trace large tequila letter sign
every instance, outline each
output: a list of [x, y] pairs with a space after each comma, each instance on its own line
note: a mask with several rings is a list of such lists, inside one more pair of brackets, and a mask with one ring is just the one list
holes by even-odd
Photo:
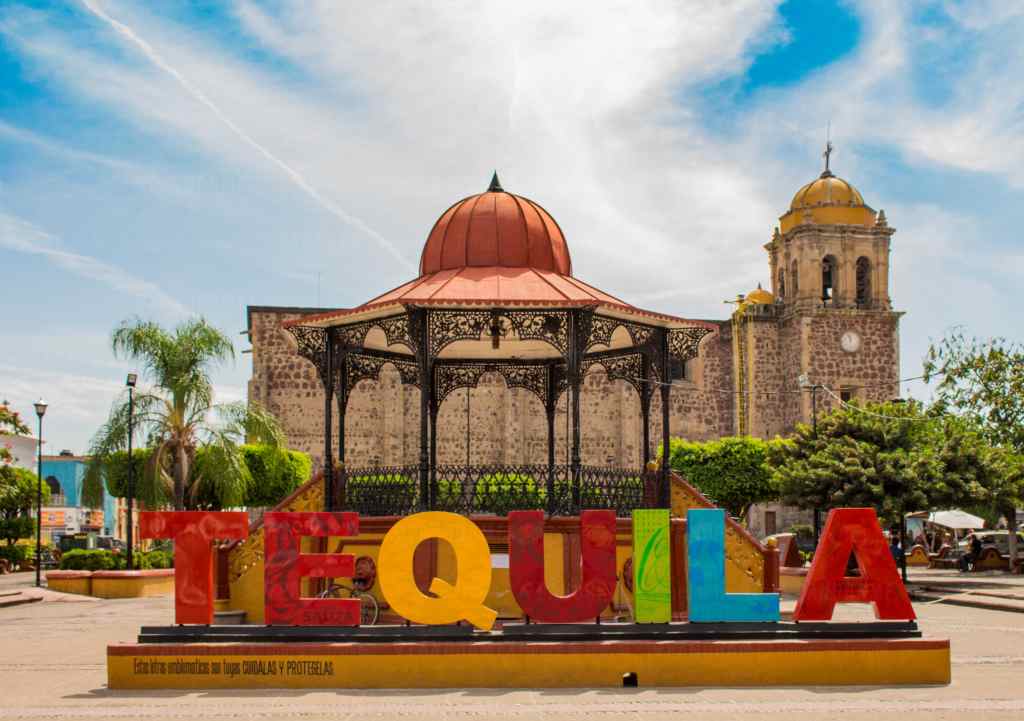
[[[379, 587], [389, 606], [402, 617], [416, 624], [449, 624], [465, 620], [484, 631], [493, 627], [497, 614], [484, 603], [491, 586], [491, 552], [484, 534], [469, 518], [449, 513], [423, 512], [400, 519], [382, 539], [378, 560]], [[840, 509], [830, 512], [823, 535], [794, 614], [796, 620], [830, 620], [836, 603], [871, 602], [882, 620], [914, 620], [914, 613], [872, 509]], [[580, 517], [581, 557], [580, 588], [564, 597], [549, 590], [544, 581], [544, 512], [512, 511], [508, 517], [511, 589], [517, 602], [531, 621], [559, 623], [582, 622], [598, 618], [611, 602], [616, 586], [616, 516], [609, 510], [585, 510]], [[273, 512], [265, 516], [265, 615], [267, 624], [351, 626], [359, 624], [359, 602], [354, 599], [314, 599], [301, 597], [301, 579], [350, 577], [354, 572], [352, 555], [300, 553], [301, 537], [356, 537], [360, 521], [355, 513]], [[248, 530], [245, 512], [144, 512], [140, 514], [141, 538], [174, 538], [176, 549], [176, 623], [181, 624], [211, 624], [213, 611], [212, 540], [244, 538]], [[779, 595], [772, 593], [727, 593], [725, 589], [725, 513], [717, 509], [692, 509], [687, 512], [687, 589], [690, 622], [771, 622], [779, 620]], [[632, 518], [635, 618], [638, 623], [663, 623], [671, 620], [672, 584], [684, 580], [672, 578], [669, 510], [635, 510]], [[413, 558], [418, 544], [437, 538], [451, 544], [457, 564], [454, 582], [433, 578], [428, 595], [419, 590], [413, 576]], [[861, 577], [845, 577], [845, 568], [851, 552], [857, 557]]]

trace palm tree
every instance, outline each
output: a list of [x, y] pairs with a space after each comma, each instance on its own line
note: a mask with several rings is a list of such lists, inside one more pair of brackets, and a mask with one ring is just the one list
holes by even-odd
[[[281, 448], [285, 439], [275, 418], [259, 406], [245, 403], [215, 404], [210, 372], [215, 365], [235, 359], [231, 339], [201, 318], [188, 320], [170, 332], [156, 323], [135, 319], [124, 321], [112, 334], [112, 348], [116, 357], [137, 360], [152, 388], [135, 392], [133, 428], [147, 439], [150, 452], [138, 485], [137, 498], [148, 507], [160, 507], [173, 499], [175, 510], [196, 506], [199, 498], [215, 498], [222, 507], [241, 506], [250, 477], [239, 447], [246, 440]], [[83, 484], [85, 502], [98, 505], [102, 497], [102, 479], [114, 453], [126, 448], [129, 424], [129, 403], [125, 394], [114, 405], [107, 421], [96, 433], [91, 444], [89, 462]], [[204, 446], [202, 468], [195, 466], [196, 450]]]

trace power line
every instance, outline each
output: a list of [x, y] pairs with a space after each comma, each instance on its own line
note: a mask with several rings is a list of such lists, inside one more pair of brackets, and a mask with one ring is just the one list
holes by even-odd
[[862, 413], [862, 414], [888, 420], [916, 422], [929, 422], [935, 420], [935, 416], [916, 418], [896, 416], [891, 416], [870, 411], [857, 405], [845, 401], [825, 386], [819, 386], [824, 392], [835, 400], [844, 408]]
[[[701, 392], [710, 392], [730, 395], [765, 396], [777, 396], [801, 394], [809, 390], [804, 388], [788, 389], [773, 391], [767, 390], [753, 391], [718, 388], [703, 388], [680, 386], [670, 382], [661, 381], [651, 378], [647, 379], [637, 377], [627, 378], [627, 380], [659, 386], [671, 386], [674, 391]], [[904, 383], [924, 379], [923, 375], [886, 382], [881, 382], [873, 384], [849, 385], [843, 385], [842, 390], [857, 390], [898, 386]], [[814, 384], [833, 395], [826, 385]], [[934, 373], [929, 377], [937, 377], [944, 374], [940, 372]]]

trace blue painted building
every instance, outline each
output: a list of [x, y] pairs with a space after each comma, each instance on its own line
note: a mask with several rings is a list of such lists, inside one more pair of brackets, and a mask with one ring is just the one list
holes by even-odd
[[42, 456], [42, 471], [44, 482], [49, 488], [49, 501], [44, 496], [44, 532], [48, 529], [51, 535], [73, 532], [93, 532], [103, 536], [118, 536], [118, 504], [114, 497], [105, 492], [101, 509], [84, 508], [82, 502], [82, 488], [88, 458], [63, 452], [56, 456]]

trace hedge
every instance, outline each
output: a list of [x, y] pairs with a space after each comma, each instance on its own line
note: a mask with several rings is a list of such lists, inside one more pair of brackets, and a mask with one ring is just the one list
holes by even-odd
[[[105, 570], [124, 570], [126, 566], [126, 555], [103, 549], [74, 549], [67, 552], [61, 557], [60, 568], [64, 570], [86, 570], [90, 571]], [[133, 562], [136, 569], [162, 569], [173, 568], [173, 555], [167, 551], [159, 550], [145, 552], [138, 552], [133, 554]]]
[[99, 549], [72, 549], [62, 555], [59, 567], [63, 570], [86, 570], [90, 571], [105, 570], [116, 570], [123, 566], [123, 561], [119, 561], [111, 551]]

